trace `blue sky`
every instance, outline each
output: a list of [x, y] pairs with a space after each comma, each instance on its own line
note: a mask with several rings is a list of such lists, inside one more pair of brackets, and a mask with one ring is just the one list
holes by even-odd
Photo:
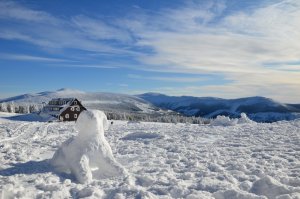
[[192, 1], [160, 0], [70, 1], [63, 0], [39, 1], [27, 0], [13, 1], [1, 0], [0, 5], [0, 66], [1, 70], [0, 87], [0, 98], [19, 94], [58, 89], [64, 87], [88, 91], [101, 91], [134, 94], [149, 92], [157, 92], [174, 95], [211, 96], [227, 98], [234, 98], [261, 95], [283, 102], [300, 103], [300, 21], [300, 0], [254, 0], [250, 1], [230, 0], [208, 0]]

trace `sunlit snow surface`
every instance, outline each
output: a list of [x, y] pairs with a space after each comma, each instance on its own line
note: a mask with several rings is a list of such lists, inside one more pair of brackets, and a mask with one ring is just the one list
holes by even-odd
[[221, 199], [288, 198], [300, 198], [300, 120], [263, 124], [250, 122], [226, 125], [226, 123], [210, 125], [168, 124], [156, 123], [131, 123], [115, 121], [105, 133], [106, 138], [110, 145], [117, 161], [125, 167], [129, 175], [93, 181], [89, 184], [78, 184], [72, 175], [63, 175], [55, 173], [48, 162], [60, 145], [72, 136], [77, 135], [74, 122], [62, 123], [53, 123], [13, 121], [0, 118], [0, 198], [123, 198], [214, 198]]

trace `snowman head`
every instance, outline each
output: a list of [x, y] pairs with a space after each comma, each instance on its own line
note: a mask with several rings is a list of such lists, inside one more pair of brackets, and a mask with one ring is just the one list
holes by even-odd
[[106, 115], [101, 111], [97, 110], [86, 110], [82, 112], [81, 113], [78, 118], [76, 124], [76, 128], [79, 132], [79, 135], [88, 136], [86, 135], [97, 134], [104, 135], [104, 130], [107, 130], [109, 126]]

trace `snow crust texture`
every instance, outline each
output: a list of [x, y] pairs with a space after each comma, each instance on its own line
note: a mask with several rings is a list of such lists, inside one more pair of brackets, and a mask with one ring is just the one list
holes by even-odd
[[[97, 168], [104, 168], [103, 164], [96, 166], [90, 164], [92, 159], [89, 152], [95, 149], [100, 150], [97, 144], [85, 144], [88, 136], [79, 137], [84, 132], [93, 136], [96, 132], [90, 130], [105, 127], [98, 127], [99, 116], [97, 122], [81, 126], [72, 122], [62, 123], [27, 122], [2, 120], [0, 115], [0, 197], [5, 198], [125, 198], [150, 198], [227, 199], [300, 199], [300, 120], [284, 121], [273, 123], [238, 122], [230, 125], [201, 125], [179, 124], [145, 123], [129, 123], [116, 120], [107, 131], [103, 131], [103, 137], [99, 136], [99, 140], [103, 141], [104, 135], [111, 148], [102, 150], [101, 154], [107, 154], [109, 161], [103, 161], [111, 166], [108, 172], [119, 171], [118, 169], [110, 169], [116, 167], [120, 168], [118, 161], [127, 171], [127, 175], [117, 175], [109, 178], [102, 173], [97, 178]], [[81, 155], [80, 162], [82, 170], [78, 173], [85, 173], [84, 168], [90, 168], [93, 180], [88, 183], [79, 183], [72, 175], [56, 173], [48, 162], [50, 158], [63, 155], [70, 155], [74, 153], [74, 157], [79, 158], [76, 152], [61, 152], [74, 144], [75, 140], [78, 145], [89, 150]], [[84, 115], [89, 121], [96, 113]], [[64, 160], [64, 163], [70, 162], [74, 160]], [[89, 175], [82, 175], [90, 179]]]
[[59, 172], [72, 173], [80, 183], [90, 183], [94, 177], [94, 179], [101, 179], [125, 174], [125, 170], [114, 158], [111, 148], [104, 135], [104, 130], [108, 130], [108, 122], [105, 114], [98, 110], [91, 110], [87, 111], [83, 111], [80, 115], [76, 123], [76, 128], [78, 131], [78, 135], [69, 139], [65, 142], [62, 145], [55, 153], [53, 157], [50, 161], [50, 164]]

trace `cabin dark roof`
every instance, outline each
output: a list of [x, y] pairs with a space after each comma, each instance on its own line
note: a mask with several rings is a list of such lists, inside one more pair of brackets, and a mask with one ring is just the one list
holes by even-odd
[[48, 104], [49, 105], [63, 105], [69, 103], [67, 102], [72, 102], [77, 98], [54, 98], [50, 100]]
[[51, 115], [59, 115], [66, 109], [71, 105], [76, 98], [52, 98], [47, 105], [43, 108], [43, 112], [48, 114]]

